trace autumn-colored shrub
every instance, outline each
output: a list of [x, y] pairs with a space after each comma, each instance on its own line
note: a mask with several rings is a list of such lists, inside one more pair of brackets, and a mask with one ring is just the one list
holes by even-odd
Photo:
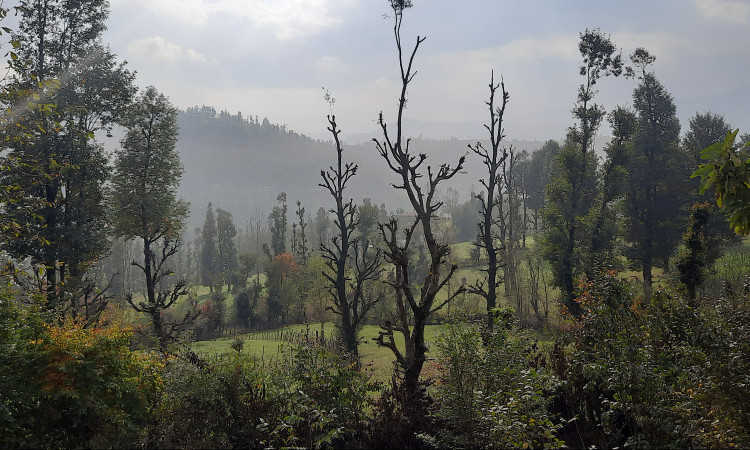
[[70, 321], [57, 325], [43, 324], [33, 310], [23, 310], [3, 299], [0, 329], [13, 331], [2, 332], [2, 356], [0, 362], [2, 377], [2, 421], [0, 431], [11, 447], [116, 447], [136, 445], [150, 416], [150, 411], [161, 388], [160, 363], [151, 355], [129, 350], [131, 331], [115, 326], [85, 328]]

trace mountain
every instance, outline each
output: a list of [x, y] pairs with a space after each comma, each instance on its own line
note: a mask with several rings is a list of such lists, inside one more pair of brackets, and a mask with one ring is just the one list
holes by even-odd
[[[182, 197], [191, 203], [190, 228], [201, 226], [208, 202], [232, 212], [239, 227], [257, 215], [266, 218], [279, 193], [286, 192], [289, 204], [289, 218], [293, 217], [296, 201], [300, 200], [310, 216], [314, 216], [319, 207], [332, 208], [332, 199], [326, 190], [317, 186], [321, 180], [320, 171], [335, 163], [336, 154], [333, 142], [313, 139], [264, 120], [225, 113], [216, 114], [213, 108], [190, 108], [177, 116], [180, 132], [177, 146], [185, 171], [179, 192]], [[350, 183], [347, 194], [357, 202], [369, 197], [376, 204], [384, 203], [389, 211], [408, 207], [408, 202], [402, 191], [393, 188], [391, 184], [398, 181], [390, 171], [371, 141], [358, 144], [344, 146], [344, 159], [359, 164], [359, 171]], [[427, 162], [435, 166], [445, 163], [453, 165], [468, 151], [467, 145], [477, 141], [455, 139], [439, 140], [414, 138], [411, 143], [412, 151], [428, 154]], [[479, 180], [484, 172], [481, 162], [470, 153], [463, 172], [441, 188], [443, 192], [450, 186], [460, 193], [462, 202], [468, 199], [468, 193], [481, 187]], [[511, 141], [503, 144], [531, 152], [544, 143], [535, 141]]]

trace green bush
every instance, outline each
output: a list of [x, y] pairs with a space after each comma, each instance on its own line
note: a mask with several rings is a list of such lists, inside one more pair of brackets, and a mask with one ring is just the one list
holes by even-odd
[[150, 417], [150, 411], [161, 387], [159, 362], [147, 354], [129, 350], [131, 331], [113, 325], [88, 329], [69, 321], [59, 325], [44, 324], [33, 309], [21, 309], [6, 297], [0, 301], [0, 374], [0, 434], [10, 447], [114, 447], [133, 446], [137, 444]]
[[437, 388], [437, 405], [435, 416], [443, 423], [440, 430], [425, 437], [430, 444], [446, 448], [470, 448], [474, 447], [493, 448], [559, 448], [563, 443], [555, 436], [558, 426], [548, 408], [551, 401], [550, 395], [559, 381], [546, 369], [534, 367], [535, 345], [524, 333], [513, 330], [509, 321], [501, 319], [490, 331], [481, 324], [462, 323], [449, 325], [448, 331], [437, 340], [443, 377]]
[[691, 307], [686, 299], [662, 290], [645, 300], [635, 295], [626, 283], [617, 279], [615, 273], [604, 273], [586, 285], [580, 301], [585, 313], [575, 327], [573, 348], [569, 355], [560, 357], [556, 365], [565, 381], [560, 391], [562, 410], [569, 419], [576, 419], [568, 430], [577, 439], [567, 443], [572, 446], [686, 448], [691, 447], [748, 447], [749, 416], [750, 336], [750, 309], [746, 294], [731, 299], [721, 298], [698, 307]]
[[157, 447], [224, 448], [232, 447], [249, 448], [303, 446], [314, 448], [352, 445], [361, 434], [370, 399], [367, 392], [368, 386], [362, 374], [344, 360], [317, 347], [303, 345], [286, 349], [281, 359], [272, 366], [263, 366], [251, 357], [238, 354], [219, 356], [203, 360], [193, 353], [186, 354], [169, 362], [164, 378], [166, 387], [145, 445]]

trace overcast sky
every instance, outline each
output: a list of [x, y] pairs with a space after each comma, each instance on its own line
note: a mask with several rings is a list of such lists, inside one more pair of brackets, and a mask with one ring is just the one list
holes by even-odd
[[[676, 99], [683, 122], [699, 108], [726, 114], [732, 124], [745, 130], [749, 126], [721, 109], [720, 99], [750, 93], [750, 0], [512, 0], [413, 0], [414, 7], [406, 11], [402, 33], [405, 43], [412, 45], [418, 35], [427, 37], [416, 58], [417, 75], [411, 88], [407, 116], [418, 120], [477, 124], [477, 136], [485, 119], [490, 70], [503, 77], [512, 99], [507, 111], [506, 130], [509, 138], [526, 139], [560, 138], [572, 121], [570, 114], [581, 78], [578, 74], [580, 56], [577, 50], [578, 34], [588, 28], [601, 28], [627, 56], [640, 45], [658, 57], [653, 70]], [[328, 105], [323, 99], [323, 86], [338, 99], [333, 109], [345, 134], [374, 131], [379, 110], [392, 121], [398, 94], [398, 68], [391, 20], [382, 16], [390, 11], [388, 0], [113, 0], [105, 42], [137, 72], [140, 86], [153, 84], [181, 108], [205, 104], [237, 113], [257, 115], [313, 136], [324, 135]], [[620, 78], [600, 82], [598, 100], [607, 107], [630, 104], [634, 81]]]

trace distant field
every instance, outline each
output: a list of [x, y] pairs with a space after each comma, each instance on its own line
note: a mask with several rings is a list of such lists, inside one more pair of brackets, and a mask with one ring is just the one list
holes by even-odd
[[[385, 382], [390, 380], [393, 368], [394, 354], [387, 348], [379, 347], [372, 339], [378, 336], [379, 327], [372, 325], [366, 325], [361, 332], [362, 343], [359, 348], [363, 365], [368, 372], [372, 373], [373, 380]], [[273, 334], [275, 330], [270, 332], [259, 332], [240, 335], [244, 342], [243, 354], [252, 355], [259, 359], [270, 362], [281, 357], [281, 347], [292, 345], [287, 342], [263, 338]], [[229, 337], [214, 340], [193, 342], [192, 349], [197, 353], [207, 355], [219, 355], [234, 352], [231, 345], [235, 338]], [[432, 343], [440, 332], [445, 329], [445, 325], [428, 325], [425, 330], [427, 344]], [[435, 375], [434, 364], [428, 361], [424, 371], [425, 375]], [[326, 323], [324, 327], [325, 336], [331, 336], [334, 332], [334, 327], [332, 323]], [[283, 330], [292, 330], [303, 332], [306, 328], [303, 324], [283, 328]], [[321, 329], [320, 324], [309, 325], [309, 332], [313, 334]], [[395, 333], [396, 343], [403, 349], [403, 339], [399, 333]], [[435, 353], [427, 356], [436, 357]]]

